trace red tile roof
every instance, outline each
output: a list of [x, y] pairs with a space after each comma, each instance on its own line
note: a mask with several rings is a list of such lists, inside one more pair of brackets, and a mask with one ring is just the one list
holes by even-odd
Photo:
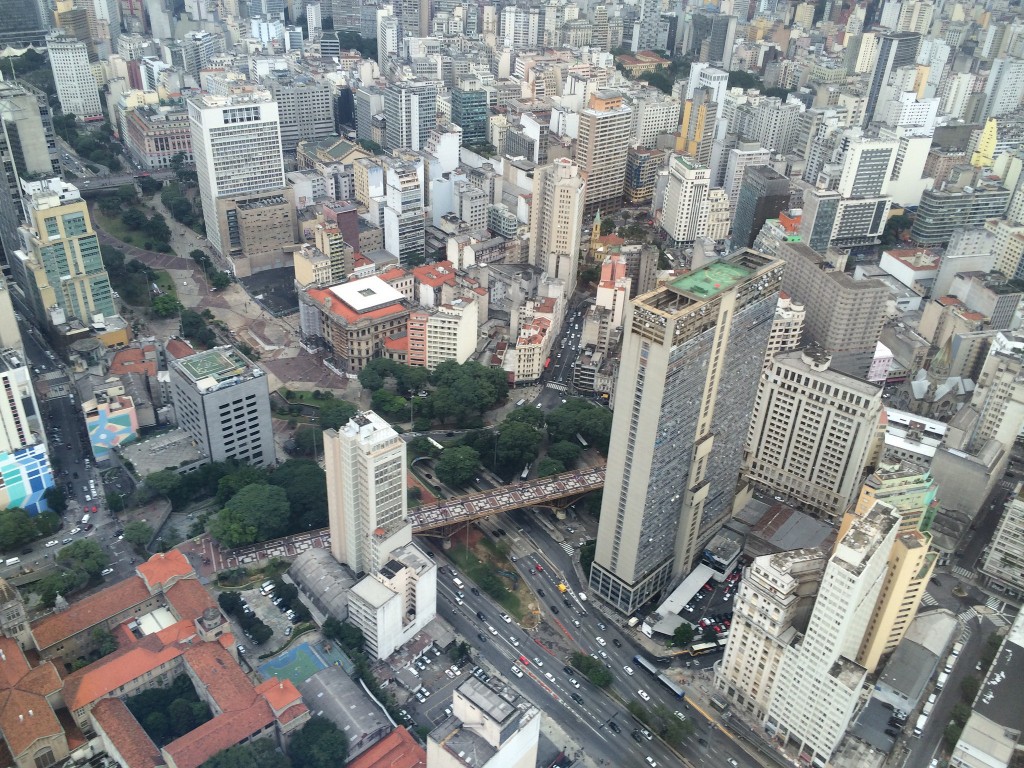
[[69, 709], [75, 711], [117, 691], [120, 686], [126, 685], [161, 665], [172, 661], [181, 655], [183, 648], [176, 645], [167, 645], [158, 633], [141, 638], [134, 646], [120, 649], [90, 665], [72, 673], [65, 679], [64, 690], [65, 700]]
[[174, 579], [186, 577], [193, 574], [192, 567], [183, 553], [175, 548], [167, 552], [154, 555], [144, 562], [137, 566], [136, 571], [147, 583], [152, 592], [163, 587]]
[[186, 341], [179, 339], [170, 339], [165, 346], [165, 351], [168, 357], [175, 359], [181, 359], [195, 354], [194, 348]]
[[118, 754], [123, 768], [155, 768], [164, 763], [159, 749], [146, 733], [121, 700], [116, 698], [108, 698], [101, 701], [91, 710], [91, 714], [106, 737]]
[[415, 740], [404, 727], [400, 726], [386, 737], [349, 762], [346, 768], [426, 768], [426, 752]]
[[319, 289], [311, 288], [306, 291], [308, 296], [327, 309], [326, 299], [330, 298], [330, 306], [328, 310], [331, 314], [338, 315], [350, 323], [354, 323], [369, 319], [382, 319], [394, 315], [400, 314], [407, 311], [400, 301], [395, 303], [360, 313], [352, 309], [328, 289]]
[[301, 694], [291, 680], [287, 679], [270, 678], [256, 687], [256, 692], [262, 694], [267, 700], [273, 710], [277, 713], [283, 712], [296, 703], [301, 703]]
[[386, 338], [384, 344], [386, 349], [394, 351], [408, 351], [409, 347], [409, 340], [407, 334], [402, 334], [400, 335]]
[[[128, 348], [117, 351], [112, 359], [109, 372], [111, 375], [136, 374], [146, 374], [154, 377], [157, 372], [157, 362], [155, 358], [155, 348], [152, 344], [142, 348]], [[146, 359], [147, 352], [154, 356], [150, 360]]]
[[0, 692], [0, 730], [13, 755], [18, 756], [25, 752], [39, 739], [56, 734], [61, 734], [63, 729], [52, 708], [44, 697], [14, 688]]
[[442, 261], [431, 264], [425, 265], [413, 268], [413, 274], [417, 282], [423, 283], [435, 288], [445, 284], [454, 284], [456, 278], [454, 265], [449, 261]]
[[229, 652], [216, 643], [201, 643], [185, 649], [185, 659], [195, 676], [206, 688], [207, 692], [222, 712], [229, 712], [245, 708], [251, 705], [257, 695], [252, 683]]
[[136, 575], [104, 589], [71, 605], [67, 611], [52, 614], [34, 623], [31, 630], [37, 646], [41, 651], [80, 632], [95, 626], [126, 610], [147, 600], [151, 595], [144, 581]]
[[217, 604], [203, 586], [195, 578], [186, 578], [175, 583], [166, 593], [167, 600], [179, 619], [192, 620], [199, 618], [208, 608], [216, 608]]
[[197, 768], [218, 752], [236, 745], [275, 722], [269, 706], [263, 698], [258, 698], [249, 706], [240, 710], [224, 713], [207, 722], [164, 747], [164, 753], [172, 759], [176, 768]]
[[379, 275], [380, 279], [390, 283], [392, 281], [407, 277], [408, 273], [402, 267], [392, 267]]

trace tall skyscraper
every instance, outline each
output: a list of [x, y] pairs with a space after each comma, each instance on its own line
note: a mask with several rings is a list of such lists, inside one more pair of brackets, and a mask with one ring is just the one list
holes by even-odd
[[[36, 176], [42, 174], [59, 174], [60, 168], [50, 110], [45, 94], [26, 84], [0, 80], [0, 119], [10, 156], [19, 176]], [[5, 139], [0, 136], [0, 147]]]
[[10, 261], [12, 274], [38, 321], [45, 324], [60, 323], [75, 318], [89, 327], [98, 315], [106, 317], [116, 315], [108, 275], [103, 264], [98, 237], [92, 226], [88, 208], [75, 187], [56, 178], [22, 182], [24, 216], [26, 223], [20, 229], [21, 247]]
[[427, 141], [437, 121], [437, 84], [424, 81], [404, 81], [387, 85], [384, 96], [384, 111], [386, 122], [386, 138], [387, 148], [391, 150], [404, 149], [420, 150], [426, 148]]
[[23, 48], [31, 45], [43, 47], [49, 27], [49, 19], [43, 19], [41, 12], [43, 4], [32, 0], [0, 0], [0, 16], [4, 21], [0, 34], [0, 46], [18, 48]]
[[488, 118], [489, 114], [487, 92], [483, 90], [480, 79], [475, 76], [460, 79], [458, 87], [451, 91], [452, 122], [462, 128], [462, 145], [472, 147], [489, 144], [488, 135]]
[[775, 354], [799, 348], [803, 334], [806, 312], [802, 304], [794, 301], [784, 291], [780, 291], [767, 346], [764, 362], [764, 371], [767, 372], [771, 366], [772, 360]]
[[324, 456], [327, 479], [331, 551], [336, 560], [345, 564], [357, 575], [376, 572], [384, 565], [391, 550], [412, 543], [412, 529], [408, 517], [406, 486], [406, 445], [396, 431], [373, 411], [366, 411], [355, 416], [341, 429], [324, 431]]
[[878, 55], [870, 79], [865, 108], [865, 125], [875, 118], [875, 110], [883, 86], [887, 85], [893, 72], [899, 68], [914, 65], [921, 36], [913, 32], [882, 32], [877, 35]]
[[703, 544], [730, 513], [742, 459], [743, 434], [735, 425], [748, 423], [782, 276], [783, 261], [744, 249], [631, 301], [624, 335], [603, 504], [590, 586], [594, 593], [624, 615], [637, 610], [692, 566]]
[[567, 295], [571, 295], [575, 288], [578, 262], [582, 237], [581, 233], [584, 205], [584, 184], [579, 167], [567, 158], [559, 158], [550, 164], [536, 168], [534, 172], [530, 219], [529, 262], [545, 270], [550, 277], [564, 280], [567, 287]]
[[794, 747], [811, 764], [828, 764], [861, 701], [867, 676], [867, 669], [855, 661], [865, 636], [886, 576], [888, 559], [899, 529], [899, 515], [890, 507], [879, 501], [864, 517], [856, 517], [836, 546], [827, 564], [805, 634], [795, 637], [785, 650], [777, 673], [765, 725], [767, 731], [782, 742]]
[[704, 237], [707, 231], [707, 205], [710, 181], [710, 169], [683, 155], [673, 155], [669, 165], [669, 171], [664, 204], [661, 211], [661, 224], [674, 243], [691, 243], [700, 238]]
[[1012, 594], [1021, 594], [1024, 590], [1024, 575], [1021, 571], [1020, 564], [1024, 559], [1024, 485], [1018, 484], [1006, 504], [992, 538], [989, 550], [980, 568], [986, 584]]
[[211, 462], [234, 460], [258, 466], [270, 466], [276, 462], [276, 456], [267, 379], [264, 371], [232, 346], [221, 346], [170, 362], [168, 367], [174, 407], [180, 428], [186, 430]]
[[630, 107], [624, 105], [621, 94], [615, 91], [600, 90], [592, 94], [587, 108], [581, 111], [579, 119], [579, 128], [575, 159], [586, 182], [586, 191], [584, 215], [590, 217], [600, 210], [604, 212], [618, 210], [622, 204], [632, 111]]
[[789, 208], [789, 180], [769, 166], [751, 166], [746, 168], [737, 202], [731, 241], [733, 248], [749, 248], [768, 219], [777, 218], [779, 213]]
[[214, 248], [224, 255], [230, 250], [230, 237], [218, 207], [218, 199], [241, 197], [285, 189], [285, 185], [280, 126], [277, 105], [265, 90], [251, 93], [217, 96], [203, 93], [188, 100], [192, 148], [195, 161], [207, 235]]
[[385, 248], [398, 257], [403, 265], [416, 265], [422, 262], [425, 254], [424, 182], [424, 166], [422, 158], [410, 152], [407, 158], [400, 152], [398, 157], [388, 157], [384, 158], [385, 182], [385, 206], [383, 211], [384, 241]]
[[47, 37], [47, 50], [59, 101], [64, 114], [73, 114], [79, 119], [90, 120], [103, 118], [103, 109], [99, 94], [99, 88], [90, 66], [89, 52], [85, 43], [73, 38], [55, 34]]
[[736, 147], [729, 150], [726, 167], [724, 189], [729, 197], [731, 214], [735, 215], [745, 172], [747, 168], [768, 165], [771, 154], [768, 150], [762, 147], [759, 142], [740, 140]]
[[752, 481], [835, 520], [839, 519], [859, 493], [864, 469], [880, 445], [881, 388], [830, 369], [830, 354], [812, 344], [802, 350], [778, 353], [760, 383], [748, 434], [745, 457], [744, 475]]
[[985, 104], [982, 115], [983, 118], [1003, 117], [1018, 112], [1024, 95], [1024, 60], [1013, 57], [1001, 57], [993, 60], [985, 87]]

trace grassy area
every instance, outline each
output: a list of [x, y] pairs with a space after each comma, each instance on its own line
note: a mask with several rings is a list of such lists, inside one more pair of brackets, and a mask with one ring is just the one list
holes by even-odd
[[492, 541], [484, 537], [472, 549], [453, 541], [453, 545], [448, 554], [459, 566], [466, 575], [492, 597], [511, 615], [521, 624], [534, 624], [536, 617], [530, 605], [530, 593], [523, 579], [519, 578], [519, 589], [514, 592], [509, 587], [507, 578], [496, 574], [497, 569], [514, 572], [514, 567], [506, 558], [503, 550]]
[[288, 402], [294, 404], [300, 404], [318, 407], [324, 402], [323, 399], [316, 399], [311, 391], [306, 391], [290, 390], [285, 387], [280, 387], [277, 393]]
[[113, 218], [105, 215], [98, 206], [92, 206], [90, 210], [93, 223], [97, 227], [113, 237], [125, 243], [139, 248], [143, 247], [144, 237], [139, 233], [134, 232], [126, 226], [120, 218]]
[[156, 277], [155, 281], [161, 290], [173, 296], [177, 297], [177, 292], [174, 280], [167, 271], [161, 270], [155, 271]]

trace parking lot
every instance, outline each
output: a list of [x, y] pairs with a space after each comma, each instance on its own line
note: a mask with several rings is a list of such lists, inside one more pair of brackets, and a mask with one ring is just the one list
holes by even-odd
[[[256, 616], [266, 624], [273, 632], [272, 637], [264, 644], [265, 648], [274, 648], [280, 646], [288, 635], [292, 625], [290, 621], [272, 602], [273, 595], [262, 595], [259, 586], [251, 589], [244, 590], [240, 593], [246, 604], [254, 611]], [[254, 645], [246, 638], [236, 621], [236, 636], [245, 639], [243, 644], [250, 648]]]
[[740, 565], [727, 576], [727, 580], [721, 583], [710, 581], [697, 593], [688, 605], [684, 607], [683, 616], [696, 627], [698, 635], [707, 627], [715, 627], [718, 634], [727, 632], [731, 623], [735, 594], [739, 586], [741, 575]]
[[445, 719], [450, 713], [453, 689], [463, 681], [472, 665], [454, 665], [449, 655], [432, 647], [411, 665], [410, 671], [420, 679], [422, 687], [419, 691], [409, 695], [404, 707], [409, 716], [407, 722], [414, 721], [421, 724], [435, 725]]

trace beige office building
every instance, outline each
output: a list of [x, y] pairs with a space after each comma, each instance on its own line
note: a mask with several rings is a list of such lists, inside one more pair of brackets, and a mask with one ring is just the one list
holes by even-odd
[[580, 112], [575, 162], [579, 166], [586, 183], [584, 216], [590, 217], [599, 211], [607, 212], [617, 210], [622, 207], [626, 164], [632, 120], [632, 109], [624, 104], [621, 94], [616, 91], [600, 90], [591, 95], [588, 107]]
[[747, 437], [744, 467], [745, 477], [782, 495], [789, 501], [804, 505], [829, 518], [838, 519], [856, 498], [860, 490], [864, 470], [883, 442], [884, 436], [880, 423], [882, 393], [879, 387], [830, 369], [830, 354], [816, 345], [802, 350], [778, 353], [761, 380]]
[[530, 214], [529, 262], [545, 271], [549, 277], [566, 281], [566, 294], [574, 293], [581, 245], [585, 185], [578, 166], [567, 158], [559, 158], [549, 165], [539, 167], [534, 170], [533, 187]]
[[764, 371], [768, 371], [775, 355], [782, 352], [798, 349], [801, 343], [806, 315], [805, 309], [801, 303], [793, 301], [789, 295], [781, 291], [779, 297], [769, 336], [764, 362]]
[[594, 594], [627, 616], [650, 601], [691, 567], [704, 544], [730, 514], [741, 469], [744, 435], [738, 424], [748, 424], [781, 279], [782, 261], [745, 249], [631, 300], [627, 313], [617, 386], [608, 468], [590, 587]]

